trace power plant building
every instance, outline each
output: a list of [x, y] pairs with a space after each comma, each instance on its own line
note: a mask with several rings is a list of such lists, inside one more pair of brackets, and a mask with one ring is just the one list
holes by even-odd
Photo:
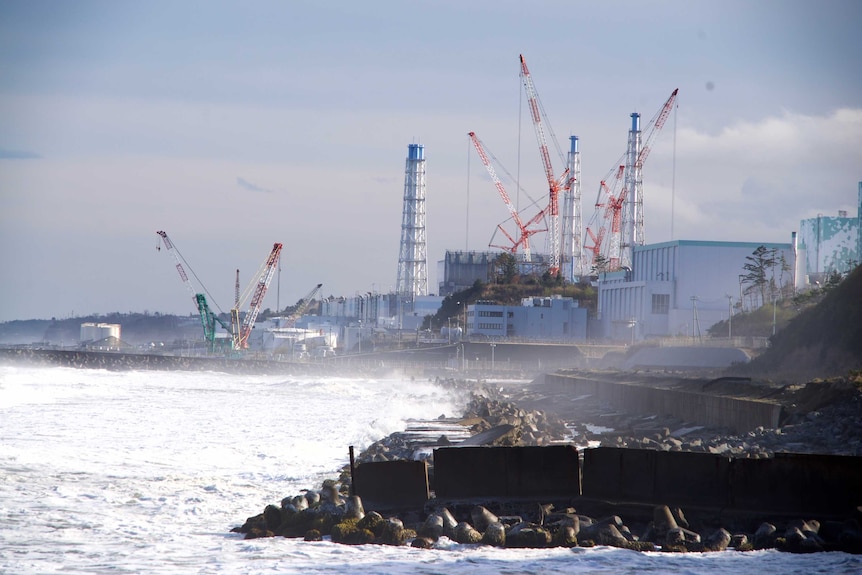
[[849, 272], [862, 261], [862, 182], [859, 182], [857, 215], [854, 217], [841, 210], [836, 217], [818, 215], [816, 218], [801, 220], [798, 238], [799, 256], [802, 264], [800, 271], [805, 274], [808, 285], [823, 284], [827, 276], [834, 272], [843, 274]]
[[792, 243], [768, 243], [677, 240], [653, 245], [635, 246], [632, 268], [600, 275], [598, 282], [598, 322], [602, 337], [618, 340], [640, 340], [652, 337], [681, 336], [703, 336], [709, 327], [741, 309], [751, 309], [765, 303], [757, 300], [759, 290], [750, 290], [743, 277], [750, 272], [744, 267], [761, 245], [777, 263], [769, 269], [767, 280], [780, 288], [794, 285], [795, 258]]
[[578, 302], [571, 298], [559, 296], [547, 297], [525, 298], [520, 306], [509, 306], [480, 301], [467, 307], [466, 327], [468, 336], [485, 336], [490, 338], [561, 342], [586, 339], [588, 315], [587, 310], [578, 306]]

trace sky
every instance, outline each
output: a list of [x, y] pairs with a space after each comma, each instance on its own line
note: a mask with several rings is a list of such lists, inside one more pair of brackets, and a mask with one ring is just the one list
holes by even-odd
[[862, 4], [855, 0], [585, 1], [262, 1], [0, 1], [0, 320], [61, 318], [117, 312], [194, 313], [194, 306], [165, 249], [157, 250], [157, 229], [166, 231], [218, 311], [232, 307], [237, 268], [243, 287], [251, 281], [276, 241], [284, 244], [280, 267], [262, 307], [273, 309], [293, 304], [320, 282], [324, 297], [391, 291], [396, 283], [407, 145], [423, 144], [427, 161], [426, 218], [429, 293], [437, 292], [438, 264], [446, 250], [486, 250], [509, 213], [466, 136], [474, 130], [497, 160], [504, 184], [523, 215], [531, 217], [548, 192], [519, 74], [519, 55], [524, 54], [556, 145], [551, 144], [553, 168], [561, 173], [569, 135], [580, 137], [583, 224], [592, 220], [601, 180], [625, 152], [632, 111], [649, 121], [678, 87], [677, 106], [655, 139], [644, 172], [645, 243], [681, 240], [788, 242], [802, 218], [856, 212], [862, 169], [862, 44], [858, 33]]

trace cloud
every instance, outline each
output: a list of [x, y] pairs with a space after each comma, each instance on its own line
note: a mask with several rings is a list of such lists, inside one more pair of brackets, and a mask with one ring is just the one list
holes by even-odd
[[43, 157], [35, 152], [20, 150], [16, 150], [0, 149], [0, 159], [40, 159]]
[[247, 190], [255, 192], [267, 193], [270, 194], [275, 193], [273, 190], [261, 187], [241, 177], [237, 177], [237, 184], [241, 187]]
[[[862, 165], [862, 108], [844, 108], [822, 115], [810, 115], [788, 112], [751, 122], [738, 122], [713, 133], [688, 125], [678, 131], [675, 178], [671, 170], [672, 147], [664, 141], [651, 157], [644, 169], [646, 211], [651, 220], [647, 225], [653, 233], [648, 234], [648, 242], [669, 240], [671, 202], [675, 195], [675, 237], [686, 239], [710, 239], [732, 241], [778, 241], [789, 237], [791, 230], [797, 229], [800, 221], [819, 213], [835, 213], [843, 208], [855, 213], [857, 182], [861, 179], [859, 170]], [[671, 191], [675, 181], [675, 194]]]

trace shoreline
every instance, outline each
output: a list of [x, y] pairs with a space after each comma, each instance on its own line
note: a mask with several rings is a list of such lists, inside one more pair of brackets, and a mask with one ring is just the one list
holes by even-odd
[[[384, 505], [365, 513], [362, 496], [354, 494], [349, 468], [344, 468], [339, 479], [325, 482], [313, 504], [301, 496], [284, 498], [280, 506], [271, 505], [260, 515], [248, 518], [242, 526], [231, 529], [249, 538], [274, 536], [301, 537], [314, 541], [325, 536], [342, 543], [377, 543], [433, 547], [442, 535], [458, 543], [483, 543], [500, 547], [528, 547], [608, 545], [643, 551], [703, 552], [730, 549], [744, 550], [774, 548], [791, 552], [840, 551], [862, 554], [861, 508], [815, 512], [788, 508], [781, 510], [732, 509], [689, 501], [686, 505], [668, 505], [669, 501], [657, 502], [577, 496], [511, 497], [473, 495], [469, 497], [446, 498], [430, 489], [424, 505]], [[481, 386], [479, 382], [449, 381], [442, 384], [475, 392], [460, 421], [475, 438], [506, 426], [502, 433], [488, 435], [487, 449], [538, 449], [571, 443], [566, 422], [553, 413], [526, 409], [504, 400], [506, 383], [496, 380], [493, 387]], [[405, 431], [379, 440], [359, 455], [358, 464], [378, 465], [389, 475], [398, 461], [410, 468], [418, 445], [404, 442]], [[657, 449], [619, 449], [619, 453], [677, 457], [673, 452]], [[443, 435], [427, 437], [425, 449], [444, 449], [453, 441]], [[537, 397], [541, 384], [527, 384], [510, 384]], [[434, 485], [434, 457], [422, 462], [431, 478], [427, 485]], [[754, 465], [767, 463], [776, 456], [747, 458]], [[739, 460], [703, 452], [694, 457]], [[860, 470], [862, 458], [852, 457], [854, 467]], [[584, 450], [577, 450], [583, 468]], [[544, 427], [538, 432], [536, 422], [542, 420]], [[604, 452], [592, 449], [588, 457]], [[403, 534], [397, 538], [386, 528]], [[479, 386], [486, 395], [474, 394]], [[512, 417], [521, 421], [512, 426]], [[474, 466], [467, 476], [477, 473]], [[453, 452], [467, 454], [463, 448]], [[372, 510], [379, 501], [367, 506]]]

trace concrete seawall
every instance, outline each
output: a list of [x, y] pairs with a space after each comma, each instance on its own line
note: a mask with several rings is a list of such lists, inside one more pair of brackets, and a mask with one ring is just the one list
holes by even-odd
[[232, 373], [304, 373], [321, 368], [314, 364], [297, 364], [249, 359], [236, 359], [216, 357], [186, 357], [166, 355], [66, 350], [19, 348], [0, 348], [0, 362], [7, 363], [45, 365], [92, 369], [125, 370], [135, 369], [142, 370], [216, 371]]
[[648, 386], [644, 384], [607, 381], [559, 374], [545, 374], [544, 383], [556, 386], [572, 396], [590, 395], [608, 402], [618, 409], [634, 413], [668, 415], [705, 426], [726, 428], [738, 433], [743, 433], [761, 426], [765, 428], [778, 428], [782, 410], [780, 405], [762, 400], [727, 397], [697, 392]]
[[683, 506], [712, 514], [725, 513], [741, 516], [780, 516], [804, 514], [811, 517], [828, 518], [853, 517], [862, 499], [862, 457], [798, 454], [779, 454], [769, 459], [743, 459], [711, 454], [612, 448], [585, 449], [579, 466], [577, 450], [572, 446], [559, 445], [542, 447], [449, 447], [434, 449], [434, 475], [430, 484], [425, 462], [362, 463], [357, 470], [356, 494], [384, 507], [414, 507], [430, 500], [432, 491], [436, 500], [566, 501], [574, 504], [579, 500], [600, 501], [615, 505], [653, 506], [658, 505]]

